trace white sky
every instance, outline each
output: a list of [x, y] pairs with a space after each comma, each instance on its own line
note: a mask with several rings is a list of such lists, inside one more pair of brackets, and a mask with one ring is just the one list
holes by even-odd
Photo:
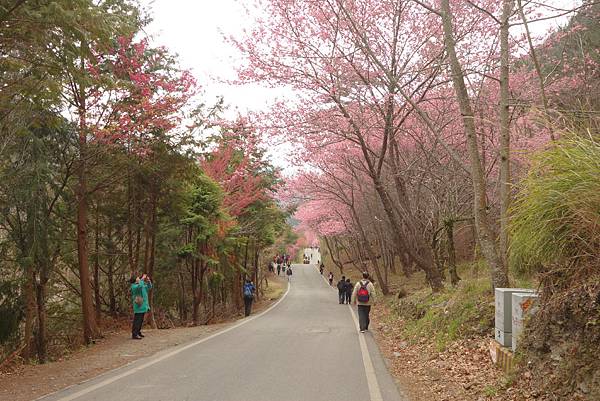
[[146, 30], [154, 39], [155, 45], [164, 45], [173, 52], [179, 54], [182, 67], [191, 70], [206, 93], [208, 105], [219, 96], [224, 96], [226, 104], [230, 105], [233, 112], [237, 108], [242, 113], [247, 110], [264, 109], [267, 103], [284, 92], [279, 90], [251, 86], [241, 87], [228, 84], [222, 81], [236, 78], [235, 67], [239, 59], [238, 51], [224, 41], [224, 35], [232, 35], [239, 36], [250, 23], [242, 5], [244, 0], [142, 0], [143, 4], [150, 5], [153, 22]]

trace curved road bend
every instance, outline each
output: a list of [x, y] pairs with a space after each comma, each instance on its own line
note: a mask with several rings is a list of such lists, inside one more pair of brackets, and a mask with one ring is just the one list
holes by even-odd
[[[338, 304], [336, 294], [321, 277], [314, 265], [294, 265], [290, 290], [285, 298], [267, 313], [230, 330], [195, 345], [182, 346], [139, 361], [58, 393], [41, 399], [45, 401], [90, 400], [107, 401], [310, 401], [396, 401], [403, 400], [386, 368], [370, 333], [359, 334], [348, 307]], [[369, 349], [366, 359], [361, 350]], [[359, 335], [365, 338], [359, 342]]]

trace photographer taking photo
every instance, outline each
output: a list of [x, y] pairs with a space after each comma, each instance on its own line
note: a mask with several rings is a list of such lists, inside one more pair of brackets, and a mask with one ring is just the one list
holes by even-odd
[[152, 282], [146, 274], [144, 274], [140, 277], [132, 275], [130, 279], [131, 288], [131, 294], [134, 316], [132, 324], [132, 339], [140, 340], [145, 336], [141, 332], [145, 313], [150, 310], [148, 298], [148, 291], [153, 288]]

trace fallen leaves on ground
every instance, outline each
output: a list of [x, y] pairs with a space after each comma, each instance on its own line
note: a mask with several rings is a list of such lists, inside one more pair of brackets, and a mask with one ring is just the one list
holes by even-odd
[[403, 338], [401, 320], [391, 320], [387, 306], [379, 305], [373, 310], [373, 320], [376, 328], [375, 337], [382, 351], [389, 362], [391, 372], [411, 400], [420, 401], [463, 401], [467, 400], [484, 401], [507, 401], [543, 400], [545, 398], [531, 389], [530, 385], [531, 375], [524, 374], [518, 381], [514, 381], [492, 363], [489, 353], [489, 344], [491, 337], [479, 336], [454, 342], [445, 350], [439, 351], [433, 343], [424, 338], [418, 339]]

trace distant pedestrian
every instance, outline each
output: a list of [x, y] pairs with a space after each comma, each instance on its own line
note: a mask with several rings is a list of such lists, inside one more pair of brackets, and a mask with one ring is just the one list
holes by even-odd
[[148, 291], [154, 287], [150, 279], [145, 273], [141, 277], [131, 276], [130, 281], [131, 286], [130, 287], [134, 316], [132, 324], [132, 339], [142, 339], [144, 336], [141, 331], [143, 324], [145, 313], [150, 310], [148, 298]]
[[255, 287], [251, 280], [250, 279], [246, 279], [243, 289], [243, 294], [245, 309], [245, 316], [248, 317], [251, 313], [252, 304], [254, 299]]
[[328, 276], [328, 279], [330, 286], [334, 286], [333, 285], [334, 276], [332, 272], [330, 272]]
[[353, 290], [353, 286], [350, 279], [348, 279], [350, 278], [346, 279], [345, 290], [345, 302], [346, 304], [350, 304], [351, 302], [351, 298]]
[[323, 275], [324, 267], [325, 267], [323, 263], [321, 263], [319, 269], [321, 275]]
[[339, 304], [344, 304], [346, 291], [345, 285], [346, 287], [346, 281], [345, 276], [342, 276], [339, 282], [337, 283], [338, 295]]
[[369, 280], [369, 275], [367, 272], [363, 272], [363, 279], [356, 283], [353, 290], [352, 297], [352, 303], [357, 305], [359, 321], [359, 328], [361, 333], [365, 332], [368, 328], [370, 322], [369, 315], [371, 307], [375, 300], [375, 290], [373, 285]]
[[277, 263], [277, 274], [279, 277], [281, 270], [281, 264]]
[[289, 282], [291, 281], [291, 277], [293, 273], [292, 270], [291, 266], [288, 266], [287, 271], [286, 269], [286, 274]]

